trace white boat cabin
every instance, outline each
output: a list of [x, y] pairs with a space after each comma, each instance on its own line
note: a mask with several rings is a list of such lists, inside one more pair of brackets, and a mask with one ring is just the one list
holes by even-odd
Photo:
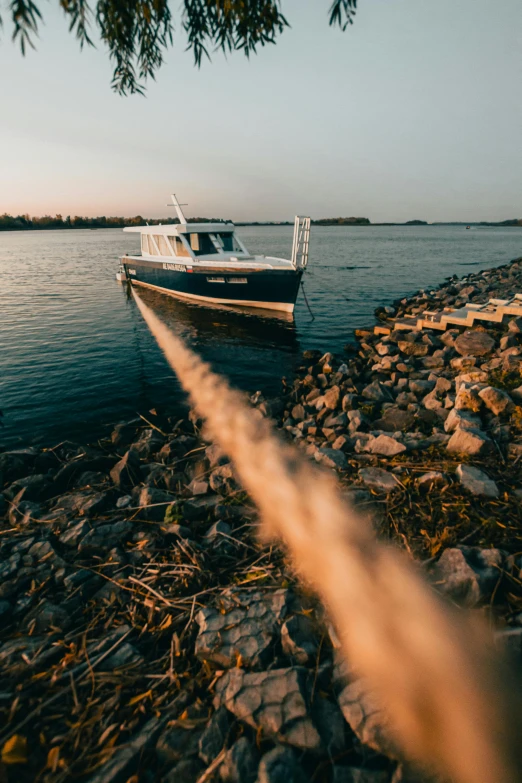
[[[252, 256], [236, 234], [234, 224], [230, 222], [216, 223], [188, 223], [176, 197], [172, 195], [172, 201], [179, 220], [179, 224], [138, 226], [124, 228], [124, 232], [141, 233], [141, 260], [161, 261], [171, 261], [175, 259], [183, 264], [211, 266], [223, 266], [228, 263], [237, 267], [238, 263], [257, 269], [283, 268], [296, 269], [296, 259], [290, 260], [262, 255]], [[307, 256], [308, 234], [306, 240], [306, 258]], [[136, 255], [128, 258], [138, 258]]]

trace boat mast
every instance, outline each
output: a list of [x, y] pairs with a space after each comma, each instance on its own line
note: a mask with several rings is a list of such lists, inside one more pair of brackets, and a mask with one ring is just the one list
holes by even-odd
[[172, 204], [167, 204], [167, 206], [174, 206], [177, 216], [179, 220], [180, 224], [185, 224], [186, 226], [187, 221], [185, 217], [181, 207], [188, 204], [180, 204], [175, 194], [171, 194]]

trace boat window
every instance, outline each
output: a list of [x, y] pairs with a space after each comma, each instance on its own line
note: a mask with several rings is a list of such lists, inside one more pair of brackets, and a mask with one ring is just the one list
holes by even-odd
[[242, 248], [239, 244], [233, 232], [227, 233], [220, 233], [215, 236], [219, 244], [222, 246], [223, 252], [243, 252]]
[[174, 237], [169, 237], [169, 239], [176, 255], [176, 256], [181, 257], [190, 257], [190, 252], [183, 243], [179, 236], [172, 236]]
[[168, 256], [172, 255], [171, 251], [164, 235], [155, 235], [155, 240], [157, 245], [159, 249], [159, 256]]
[[196, 256], [201, 255], [214, 254], [218, 252], [213, 242], [209, 233], [190, 233], [190, 245], [193, 251]]
[[148, 255], [150, 254], [148, 239], [148, 235], [146, 234], [141, 234], [141, 241], [142, 253]]

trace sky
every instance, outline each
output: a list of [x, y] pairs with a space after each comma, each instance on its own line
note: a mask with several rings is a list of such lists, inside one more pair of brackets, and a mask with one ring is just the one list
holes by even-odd
[[355, 23], [344, 32], [328, 26], [329, 0], [282, 0], [283, 11], [293, 27], [248, 61], [241, 53], [220, 55], [196, 70], [182, 34], [178, 33], [155, 82], [150, 82], [145, 96], [121, 97], [110, 90], [112, 68], [103, 45], [80, 52], [76, 39], [69, 34], [57, 0], [39, 1], [45, 22], [36, 49], [23, 57], [11, 40], [5, 9], [0, 55], [0, 213], [167, 216], [170, 192], [189, 204], [185, 213], [239, 220], [288, 220], [298, 213], [314, 217], [363, 216], [374, 222], [420, 220], [500, 220], [522, 217], [522, 2], [511, 0], [360, 0]]

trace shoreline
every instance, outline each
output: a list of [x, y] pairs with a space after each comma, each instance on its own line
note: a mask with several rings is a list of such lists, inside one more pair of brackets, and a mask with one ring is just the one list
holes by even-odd
[[[336, 637], [315, 599], [297, 581], [295, 572], [279, 549], [256, 541], [255, 514], [226, 457], [202, 439], [201, 424], [193, 412], [176, 420], [149, 412], [144, 419], [117, 424], [109, 437], [84, 447], [66, 441], [52, 448], [29, 448], [0, 452], [0, 615], [3, 620], [0, 661], [12, 710], [4, 709], [1, 734], [40, 738], [25, 756], [21, 739], [16, 776], [29, 782], [52, 756], [46, 780], [52, 782], [83, 774], [93, 783], [110, 783], [147, 769], [156, 781], [194, 783], [214, 764], [226, 783], [234, 782], [234, 769], [243, 769], [245, 783], [254, 783], [260, 763], [265, 770], [277, 760], [288, 776], [310, 781], [318, 770], [331, 768], [334, 781], [364, 767], [370, 783], [406, 782], [405, 771], [392, 753], [380, 721], [365, 721], [370, 709], [363, 689], [350, 701], [355, 682], [344, 682]], [[293, 382], [274, 400], [253, 393], [251, 401], [261, 414], [272, 418], [281, 434], [327, 470], [334, 470], [354, 507], [372, 515], [377, 533], [405, 550], [452, 601], [487, 615], [496, 631], [496, 641], [522, 659], [522, 587], [520, 581], [522, 478], [522, 318], [465, 332], [461, 330], [375, 333], [374, 328], [358, 329], [344, 356], [306, 350]], [[415, 293], [375, 312], [391, 328], [396, 317], [522, 292], [522, 257], [505, 265], [449, 280], [437, 288]], [[243, 702], [224, 708], [217, 683], [235, 667], [244, 671], [245, 693], [267, 681], [281, 699], [260, 708], [253, 719], [245, 722]], [[310, 690], [314, 674], [320, 674], [320, 695]], [[286, 715], [285, 699], [291, 699], [297, 712]], [[225, 618], [234, 606], [233, 623]]]

